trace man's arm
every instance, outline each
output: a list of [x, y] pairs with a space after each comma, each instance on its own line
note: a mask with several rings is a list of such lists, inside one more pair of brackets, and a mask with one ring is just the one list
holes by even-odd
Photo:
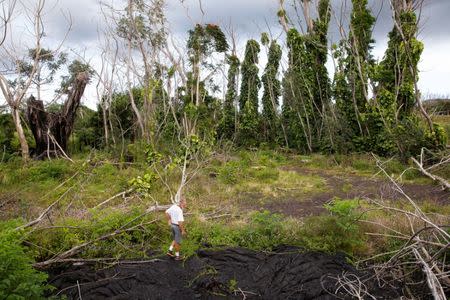
[[166, 212], [165, 215], [166, 213], [166, 217], [168, 221], [168, 224], [171, 225], [172, 224], [171, 219], [171, 218], [170, 214]]
[[178, 225], [179, 225], [182, 235], [185, 235], [186, 234], [185, 225], [184, 227], [184, 222], [180, 221], [179, 221]]

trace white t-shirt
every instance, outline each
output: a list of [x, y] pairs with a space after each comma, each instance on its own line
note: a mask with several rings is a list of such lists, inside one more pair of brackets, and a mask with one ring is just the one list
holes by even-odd
[[177, 205], [175, 204], [165, 211], [165, 212], [170, 215], [172, 225], [173, 224], [179, 225], [179, 222], [184, 222], [183, 212], [181, 208]]

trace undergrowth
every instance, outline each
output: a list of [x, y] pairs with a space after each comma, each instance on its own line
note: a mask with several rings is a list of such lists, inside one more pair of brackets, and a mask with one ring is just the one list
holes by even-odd
[[22, 243], [23, 231], [14, 229], [21, 224], [16, 220], [11, 220], [7, 222], [0, 222], [0, 299], [45, 299], [43, 295], [46, 291], [50, 290], [50, 286], [46, 285], [47, 274], [37, 271], [32, 267], [33, 259], [27, 252]]
[[[0, 199], [14, 195], [18, 205], [27, 205], [28, 213], [23, 216], [29, 220], [49, 204], [64, 195], [51, 217], [51, 223], [46, 222], [28, 231], [13, 231], [17, 224], [12, 221], [0, 224], [0, 264], [4, 265], [0, 270], [0, 291], [15, 286], [14, 292], [31, 299], [39, 299], [48, 287], [44, 286], [45, 276], [31, 268], [33, 261], [43, 261], [83, 243], [93, 241], [74, 256], [80, 258], [143, 258], [164, 254], [171, 241], [170, 232], [162, 212], [143, 215], [145, 208], [156, 203], [165, 204], [170, 201], [162, 183], [156, 182], [152, 169], [137, 161], [130, 163], [113, 161], [105, 154], [100, 153], [76, 159], [74, 163], [63, 160], [31, 162], [26, 165], [14, 160], [0, 165]], [[194, 255], [199, 248], [243, 247], [260, 251], [270, 251], [282, 244], [298, 246], [305, 249], [332, 253], [343, 252], [355, 259], [399, 247], [398, 241], [387, 238], [369, 238], [365, 233], [369, 228], [358, 221], [363, 218], [376, 219], [384, 224], [391, 217], [381, 212], [361, 215], [361, 202], [357, 200], [335, 199], [326, 206], [327, 214], [299, 219], [263, 211], [244, 210], [237, 199], [246, 193], [252, 194], [245, 201], [257, 201], [254, 195], [258, 192], [262, 201], [278, 201], [286, 195], [298, 201], [329, 188], [325, 179], [319, 175], [299, 172], [296, 168], [315, 169], [336, 174], [372, 175], [378, 171], [374, 159], [365, 155], [339, 156], [326, 156], [318, 155], [304, 156], [283, 154], [276, 151], [260, 150], [238, 152], [231, 156], [215, 157], [190, 184], [186, 191], [191, 206], [187, 220], [187, 233], [181, 250], [187, 255]], [[386, 172], [395, 176], [402, 174], [403, 181], [424, 181], [414, 169], [404, 172], [405, 165], [394, 159], [385, 164]], [[135, 197], [131, 199], [117, 199], [101, 208], [93, 208], [102, 201], [128, 188], [135, 188]], [[449, 206], [443, 206], [439, 203], [425, 202], [421, 204], [426, 213], [441, 213], [449, 211]], [[205, 212], [214, 211], [222, 207], [228, 208], [231, 216], [212, 220], [205, 217]], [[123, 232], [113, 237], [100, 239], [110, 233], [123, 230], [135, 226], [135, 230]], [[168, 177], [169, 184], [177, 184], [177, 178]], [[350, 184], [341, 188], [348, 191], [353, 188]], [[31, 294], [25, 294], [24, 289], [29, 289]], [[58, 188], [62, 182], [67, 182], [62, 188]]]

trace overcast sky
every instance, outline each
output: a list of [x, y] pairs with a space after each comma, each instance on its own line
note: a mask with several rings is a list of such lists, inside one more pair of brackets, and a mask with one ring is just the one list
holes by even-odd
[[[197, 23], [213, 23], [225, 26], [231, 24], [237, 32], [241, 54], [247, 39], [254, 38], [259, 40], [261, 32], [269, 32], [276, 38], [283, 34], [276, 15], [278, 8], [278, 0], [202, 0], [205, 16], [201, 14], [198, 4], [200, 0], [184, 0], [182, 6], [180, 0], [166, 0], [166, 12], [172, 33], [180, 39], [184, 38], [187, 31]], [[425, 0], [421, 18], [421, 29], [419, 37], [425, 44], [425, 49], [420, 64], [420, 75], [419, 86], [424, 94], [450, 95], [450, 0]], [[58, 42], [67, 30], [67, 20], [66, 15], [71, 14], [73, 26], [65, 44], [66, 47], [82, 53], [95, 64], [98, 55], [97, 28], [104, 26], [100, 12], [99, 0], [47, 0], [48, 12], [44, 18], [46, 26], [47, 44]], [[387, 44], [387, 34], [392, 28], [391, 14], [388, 0], [368, 0], [375, 16], [379, 17], [374, 30], [374, 38], [376, 42], [373, 52], [375, 58], [381, 59]], [[16, 36], [26, 36], [26, 30], [21, 23], [24, 13], [19, 9], [13, 24]], [[292, 5], [292, 0], [285, 0], [287, 10], [292, 20], [299, 29], [304, 23], [296, 17], [295, 10]], [[337, 16], [333, 16], [330, 28], [330, 38], [332, 42], [337, 42], [339, 38], [337, 27]], [[126, 0], [102, 0], [119, 8], [126, 6]], [[332, 4], [336, 11], [340, 10], [345, 0], [332, 0]], [[90, 98], [94, 96], [93, 87], [89, 87], [85, 98]], [[89, 100], [87, 104], [92, 107], [93, 103]], [[329, 70], [333, 64], [329, 61]], [[33, 4], [33, 0], [26, 0]], [[265, 62], [264, 57], [260, 63]]]

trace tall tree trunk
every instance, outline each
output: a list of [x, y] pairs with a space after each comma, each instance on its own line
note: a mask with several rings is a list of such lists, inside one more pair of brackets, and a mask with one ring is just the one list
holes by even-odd
[[108, 149], [109, 144], [109, 140], [108, 123], [106, 109], [104, 106], [104, 105], [105, 104], [101, 105], [102, 110], [103, 122], [104, 131], [105, 141], [105, 145]]
[[12, 112], [13, 121], [15, 125], [16, 131], [18, 134], [18, 138], [20, 143], [21, 149], [22, 157], [25, 161], [29, 159], [29, 147], [25, 136], [20, 117], [20, 113], [19, 109], [13, 107]]

